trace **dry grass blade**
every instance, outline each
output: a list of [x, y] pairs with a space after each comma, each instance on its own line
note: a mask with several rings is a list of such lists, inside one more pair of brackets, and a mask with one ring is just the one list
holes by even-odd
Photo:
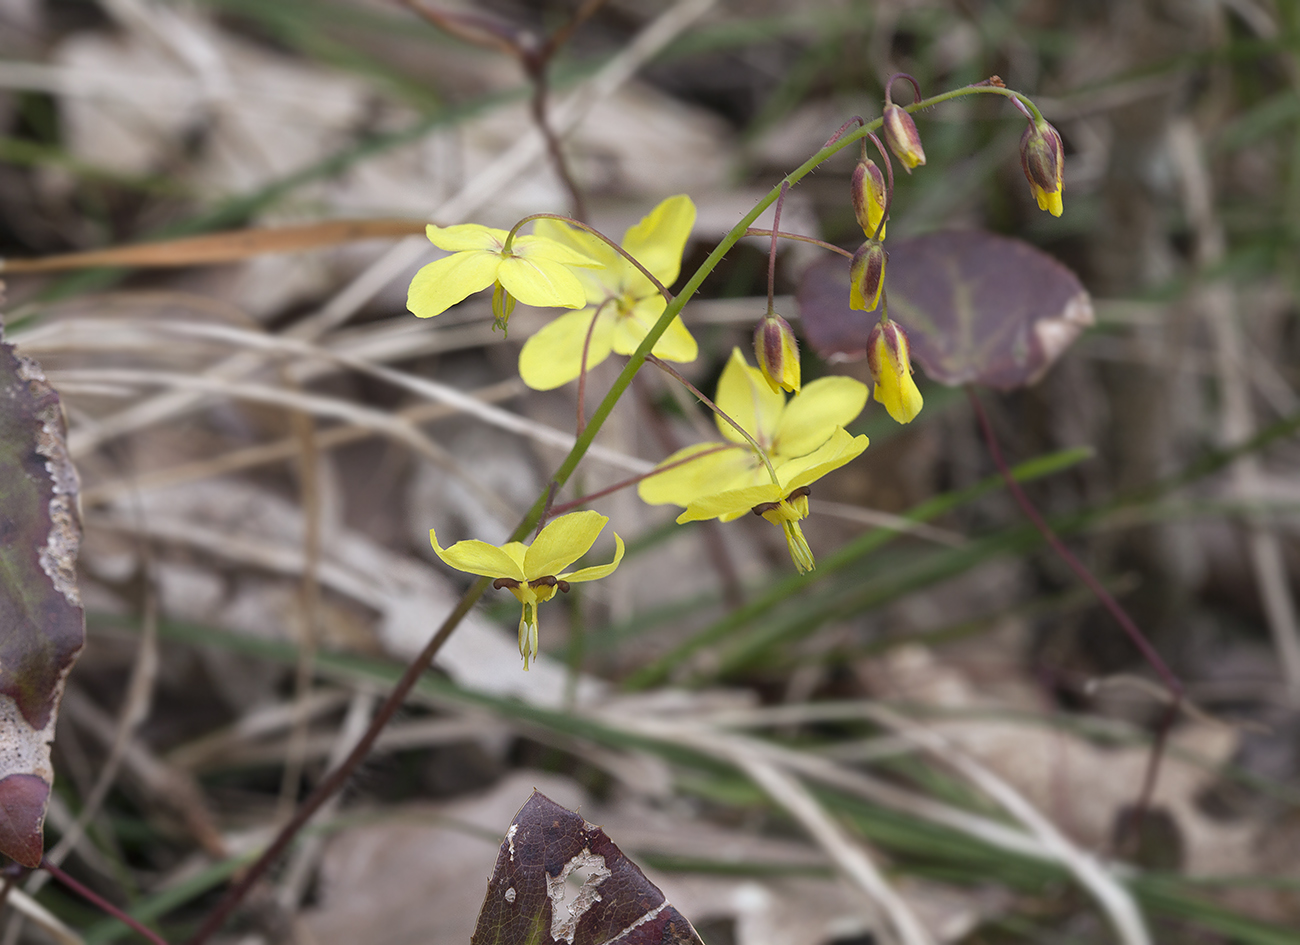
[[86, 945], [83, 939], [28, 894], [19, 889], [11, 889], [8, 894], [7, 901], [15, 910], [38, 926], [60, 945]]
[[[291, 436], [278, 441], [229, 451], [213, 457], [140, 474], [134, 478], [115, 480], [83, 488], [82, 496], [83, 505], [89, 507], [110, 503], [134, 491], [144, 492], [177, 484], [222, 476], [268, 464], [296, 459], [299, 447], [297, 440]], [[322, 450], [332, 449], [378, 435], [370, 426], [342, 425], [317, 434], [317, 447]], [[455, 415], [456, 409], [445, 405], [425, 403], [396, 412], [396, 416], [414, 424], [425, 423]], [[516, 396], [524, 387], [517, 377], [473, 391], [471, 396], [487, 402]]]
[[[219, 325], [124, 322], [116, 324], [122, 333], [115, 336], [117, 345], [128, 345], [135, 336], [141, 345], [147, 342], [137, 334], [152, 332], [218, 340], [252, 350], [326, 360], [377, 378], [521, 436], [566, 451], [576, 442], [574, 436], [493, 406], [445, 384], [373, 364], [299, 340]], [[406, 443], [450, 470], [458, 468], [454, 460], [415, 428], [401, 419], [344, 401], [288, 392], [247, 382], [228, 381], [217, 377], [119, 369], [77, 369], [56, 372], [61, 389], [70, 389], [69, 384], [158, 384], [217, 393], [292, 407], [323, 416], [332, 416], [372, 427]], [[636, 473], [647, 472], [654, 464], [594, 444], [587, 454], [614, 467]], [[68, 435], [73, 456], [85, 455], [87, 447], [83, 429], [78, 427]], [[27, 350], [40, 350], [39, 338]], [[103, 333], [111, 338], [115, 332], [109, 327]], [[91, 440], [102, 439], [92, 431]]]
[[335, 246], [343, 243], [374, 239], [402, 237], [425, 232], [425, 222], [397, 219], [339, 220], [303, 225], [243, 230], [144, 244], [26, 259], [0, 259], [0, 273], [34, 273], [73, 270], [96, 267], [177, 267], [228, 263], [268, 254], [298, 252]]
[[880, 723], [912, 740], [962, 776], [997, 803], [1022, 825], [1076, 877], [1080, 884], [1090, 892], [1109, 919], [1123, 945], [1151, 945], [1152, 940], [1136, 903], [1129, 891], [1093, 856], [1074, 845], [1043, 815], [1009, 784], [940, 735], [878, 704], [871, 704], [871, 716]]
[[[338, 419], [369, 428], [407, 446], [457, 476], [490, 507], [509, 518], [518, 515], [497, 494], [485, 488], [446, 451], [411, 423], [387, 413], [344, 400], [243, 381], [165, 371], [123, 368], [119, 369], [71, 369], [48, 372], [51, 380], [63, 393], [75, 394], [86, 388], [102, 394], [103, 385], [140, 386], [162, 386], [227, 396], [235, 399], [278, 406], [319, 416]], [[70, 445], [77, 432], [75, 428], [69, 435]]]

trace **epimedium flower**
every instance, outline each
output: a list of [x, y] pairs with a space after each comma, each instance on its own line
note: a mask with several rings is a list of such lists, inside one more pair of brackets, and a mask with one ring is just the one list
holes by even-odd
[[536, 234], [515, 236], [508, 251], [505, 247], [508, 231], [475, 224], [464, 224], [442, 227], [430, 224], [425, 231], [432, 244], [452, 254], [421, 267], [408, 288], [408, 309], [419, 318], [434, 317], [470, 295], [493, 286], [493, 309], [499, 327], [504, 328], [515, 298], [533, 306], [576, 308], [586, 304], [586, 293], [575, 272], [599, 267], [603, 264], [570, 245]]
[[850, 267], [850, 309], [872, 312], [879, 306], [883, 285], [883, 277], [888, 256], [880, 240], [868, 239], [854, 254]]
[[1063, 145], [1059, 134], [1053, 126], [1044, 120], [1031, 120], [1021, 138], [1020, 149], [1022, 167], [1040, 209], [1059, 217], [1063, 211], [1062, 191], [1063, 167]]
[[786, 391], [798, 394], [801, 386], [801, 371], [798, 344], [791, 327], [787, 321], [773, 311], [769, 311], [756, 328], [754, 336], [754, 343], [756, 358], [761, 374], [773, 392]]
[[519, 645], [525, 671], [538, 652], [537, 605], [552, 599], [557, 592], [567, 592], [571, 584], [599, 579], [611, 574], [622, 560], [625, 548], [621, 538], [615, 533], [615, 554], [612, 562], [568, 572], [563, 570], [587, 553], [608, 521], [607, 516], [588, 510], [559, 516], [545, 526], [529, 546], [517, 541], [498, 546], [477, 540], [462, 540], [445, 549], [439, 546], [435, 531], [430, 529], [430, 538], [434, 551], [445, 564], [460, 571], [494, 578], [493, 587], [508, 590], [523, 604], [519, 629]]
[[839, 376], [821, 377], [804, 386], [790, 399], [771, 387], [760, 371], [748, 365], [738, 347], [733, 353], [719, 381], [715, 404], [754, 438], [771, 463], [777, 482], [751, 444], [720, 416], [716, 422], [723, 440], [694, 444], [672, 454], [638, 485], [638, 495], [649, 504], [675, 504], [686, 508], [679, 522], [715, 517], [727, 522], [753, 511], [783, 528], [794, 561], [801, 570], [812, 568], [812, 557], [798, 524], [807, 512], [807, 487], [818, 478], [860, 454], [869, 444], [866, 436], [851, 436], [842, 428], [856, 418], [866, 404], [868, 387], [855, 379]]
[[853, 436], [838, 426], [820, 448], [775, 467], [778, 481], [738, 488], [700, 497], [690, 502], [676, 520], [678, 524], [714, 518], [729, 522], [751, 511], [782, 528], [792, 560], [801, 574], [815, 568], [815, 561], [799, 522], [808, 515], [809, 484], [860, 455], [869, 444], [866, 435]]
[[[853, 378], [831, 375], [804, 384], [799, 393], [787, 399], [783, 393], [770, 387], [761, 372], [748, 364], [739, 348], [735, 348], [719, 380], [715, 398], [716, 407], [737, 422], [761, 446], [778, 472], [785, 462], [810, 454], [824, 444], [838, 427], [847, 425], [862, 412], [868, 397], [867, 386]], [[676, 451], [656, 467], [665, 471], [651, 474], [638, 485], [638, 495], [649, 504], [676, 504], [684, 507], [700, 496], [771, 482], [770, 475], [748, 441], [720, 416], [715, 419], [722, 441], [700, 442]]]
[[926, 165], [926, 158], [914, 120], [906, 110], [887, 100], [882, 113], [882, 128], [886, 142], [909, 175], [914, 167]]
[[[882, 221], [888, 200], [888, 190], [885, 175], [874, 161], [865, 157], [856, 166], [852, 177], [851, 194], [855, 216], [867, 239], [877, 238], [884, 241], [887, 227]], [[876, 230], [879, 225], [878, 237]]]
[[905, 330], [887, 317], [875, 325], [869, 334], [867, 345], [868, 367], [874, 381], [873, 398], [883, 405], [894, 420], [900, 423], [910, 423], [923, 408], [923, 400], [913, 378], [910, 360], [910, 346]]
[[[664, 311], [667, 301], [648, 278], [613, 248], [595, 236], [555, 220], [544, 219], [537, 222], [534, 232], [598, 262], [603, 268], [576, 274], [584, 293], [581, 311], [563, 314], [532, 336], [520, 351], [519, 368], [524, 383], [536, 390], [551, 390], [580, 377], [584, 355], [587, 370], [601, 363], [612, 353], [631, 356]], [[638, 223], [628, 229], [620, 245], [664, 285], [671, 285], [679, 276], [682, 254], [695, 221], [696, 207], [686, 194], [666, 198]], [[678, 316], [653, 347], [653, 354], [665, 360], [688, 363], [697, 357], [698, 345]]]

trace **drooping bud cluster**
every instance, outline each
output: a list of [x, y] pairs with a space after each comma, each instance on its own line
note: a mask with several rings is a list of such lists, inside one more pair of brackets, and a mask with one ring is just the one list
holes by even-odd
[[1030, 121], [1020, 140], [1020, 151], [1022, 167], [1040, 209], [1059, 217], [1063, 213], [1062, 190], [1063, 150], [1060, 135], [1050, 123], [1042, 119]]
[[901, 107], [887, 100], [883, 110], [883, 131], [886, 143], [910, 175], [912, 168], [926, 164], [926, 159], [916, 126], [910, 114]]
[[754, 345], [757, 364], [765, 380], [774, 392], [785, 391], [796, 394], [801, 388], [801, 376], [798, 344], [791, 327], [785, 319], [770, 310], [756, 328], [754, 335]]
[[868, 239], [854, 254], [850, 269], [850, 308], [870, 312], [878, 307], [883, 287], [883, 280], [887, 255], [881, 242], [875, 239]]
[[[859, 160], [852, 177], [852, 200], [856, 218], [866, 237], [884, 240], [887, 226], [882, 221], [887, 203], [887, 186], [885, 176], [879, 166], [869, 159]], [[879, 233], [875, 232], [879, 226]]]
[[913, 379], [908, 338], [903, 328], [887, 317], [875, 325], [869, 335], [867, 345], [868, 367], [874, 381], [873, 398], [884, 406], [892, 418], [900, 423], [909, 423], [919, 414], [923, 405], [923, 399]]

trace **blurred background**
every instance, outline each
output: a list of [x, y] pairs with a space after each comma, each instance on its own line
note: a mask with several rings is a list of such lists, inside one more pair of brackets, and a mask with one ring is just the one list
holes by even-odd
[[[1000, 484], [964, 393], [921, 380], [925, 411], [901, 428], [873, 402], [855, 425], [873, 445], [819, 488], [805, 530], [823, 569], [796, 579], [779, 532], [759, 520], [680, 526], [626, 490], [594, 502], [630, 549], [619, 572], [542, 609], [542, 661], [524, 675], [515, 648], [516, 601], [493, 591], [463, 625], [364, 767], [224, 933], [239, 942], [466, 942], [505, 826], [534, 786], [604, 827], [713, 945], [896, 942], [891, 908], [912, 910], [937, 943], [1136, 942], [1068, 856], [993, 795], [967, 762], [1039, 810], [1067, 849], [1125, 860], [1114, 887], [1134, 896], [1157, 943], [1300, 942], [1300, 635], [1296, 615], [1300, 381], [1300, 7], [1290, 0], [642, 0], [608, 0], [577, 26], [551, 62], [549, 112], [592, 224], [616, 239], [666, 195], [689, 193], [700, 211], [683, 274], [765, 193], [853, 116], [878, 116], [887, 75], [904, 70], [930, 95], [995, 76], [1032, 97], [1065, 140], [1064, 215], [1037, 210], [1016, 151], [1025, 120], [1001, 97], [976, 95], [916, 115], [929, 164], [897, 179], [889, 243], [943, 228], [982, 228], [1031, 243], [1075, 271], [1090, 294], [1097, 321], [1033, 388], [980, 394], [1010, 462], [1043, 461], [1028, 491], [1187, 686], [1148, 812], [1132, 817], [1170, 698], [1111, 618], [1038, 538]], [[205, 916], [223, 885], [364, 728], [383, 694], [470, 582], [436, 562], [426, 536], [504, 541], [567, 451], [576, 391], [528, 392], [516, 377], [518, 346], [554, 313], [518, 308], [507, 336], [493, 329], [486, 295], [424, 322], [404, 311], [409, 277], [433, 256], [420, 223], [510, 225], [529, 212], [569, 212], [572, 198], [535, 134], [529, 76], [512, 55], [446, 34], [404, 4], [379, 0], [0, 0], [0, 252], [6, 260], [5, 339], [41, 362], [64, 400], [83, 491], [81, 582], [90, 635], [60, 717], [48, 838], [75, 876], [179, 942]], [[694, 401], [648, 369], [621, 403], [562, 500], [624, 480], [713, 429]], [[685, 373], [706, 392], [765, 310], [767, 243], [754, 237], [735, 247], [683, 314], [702, 351]], [[306, 247], [262, 234], [238, 263], [24, 272], [17, 260], [253, 227], [309, 226], [344, 220]], [[790, 192], [781, 227], [854, 249], [862, 241], [849, 198], [852, 146]], [[571, 21], [577, 1], [448, 3], [435, 8], [489, 18], [506, 35], [547, 36]], [[851, 856], [810, 829], [797, 800], [808, 797], [846, 847], [867, 851], [902, 899], [892, 908], [855, 883]], [[57, 888], [27, 889], [89, 944], [121, 939], [127, 930]], [[822, 250], [791, 242], [777, 258], [777, 308], [799, 328], [796, 290]], [[867, 375], [863, 362], [825, 362], [805, 345], [803, 375]], [[5, 944], [62, 935], [8, 913]], [[622, 367], [616, 356], [587, 381], [590, 410]], [[609, 528], [592, 557], [608, 560]]]

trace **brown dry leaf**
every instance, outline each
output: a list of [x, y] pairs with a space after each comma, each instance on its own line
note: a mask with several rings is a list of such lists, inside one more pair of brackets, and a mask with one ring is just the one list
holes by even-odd
[[[1106, 850], [1115, 839], [1117, 824], [1140, 794], [1149, 754], [1147, 747], [1105, 748], [1063, 729], [985, 717], [932, 720], [926, 724], [1009, 782], [1071, 838], [1087, 849]], [[1174, 729], [1151, 806], [1171, 818], [1182, 848], [1181, 870], [1192, 876], [1248, 874], [1253, 871], [1260, 823], [1222, 823], [1205, 816], [1196, 799], [1215, 780], [1217, 769], [1230, 759], [1238, 743], [1238, 733], [1225, 726], [1191, 721]], [[865, 671], [879, 697], [950, 710], [966, 709], [991, 715], [1006, 706], [982, 696], [962, 673], [919, 645], [899, 648]]]
[[[568, 779], [536, 772], [516, 772], [484, 795], [444, 805], [408, 807], [386, 822], [343, 830], [332, 839], [322, 862], [319, 904], [300, 918], [319, 945], [342, 945], [363, 939], [372, 945], [468, 941], [493, 868], [500, 838], [519, 806], [535, 788], [601, 826], [691, 923], [731, 923], [736, 945], [818, 945], [871, 931], [877, 920], [856, 889], [830, 875], [822, 854], [805, 845], [723, 828], [678, 812], [666, 813], [630, 799], [599, 808], [587, 803], [582, 791]], [[980, 889], [964, 895], [919, 881], [901, 885], [941, 941], [954, 941], [1001, 905]], [[785, 864], [789, 874], [763, 878], [656, 870], [643, 861], [651, 853], [741, 864]]]

